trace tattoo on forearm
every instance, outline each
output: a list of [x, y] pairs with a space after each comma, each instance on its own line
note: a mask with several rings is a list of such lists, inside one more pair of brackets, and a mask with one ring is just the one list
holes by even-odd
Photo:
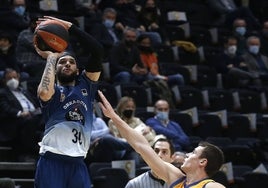
[[49, 58], [45, 69], [45, 74], [43, 76], [41, 83], [42, 88], [47, 89], [45, 90], [49, 90], [49, 86], [51, 81], [51, 75], [54, 76], [54, 73], [56, 58]]

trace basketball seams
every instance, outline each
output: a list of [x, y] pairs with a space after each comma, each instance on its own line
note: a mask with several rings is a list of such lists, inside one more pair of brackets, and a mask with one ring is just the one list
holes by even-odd
[[48, 32], [43, 30], [39, 30], [37, 33], [41, 38], [45, 39], [44, 42], [50, 47], [54, 49], [59, 52], [63, 51], [67, 46], [68, 45], [66, 41], [61, 38], [53, 33]]

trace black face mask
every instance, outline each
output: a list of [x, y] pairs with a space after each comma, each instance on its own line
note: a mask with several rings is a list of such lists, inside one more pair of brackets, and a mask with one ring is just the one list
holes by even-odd
[[155, 12], [156, 11], [156, 7], [146, 7], [145, 10], [149, 12]]
[[122, 112], [125, 117], [127, 118], [131, 118], [133, 115], [134, 111], [132, 110], [125, 110]]
[[152, 47], [139, 45], [138, 47], [141, 52], [147, 53], [150, 54], [148, 53], [153, 53], [153, 48]]
[[136, 42], [131, 40], [125, 40], [125, 43], [127, 47], [131, 47], [135, 45]]

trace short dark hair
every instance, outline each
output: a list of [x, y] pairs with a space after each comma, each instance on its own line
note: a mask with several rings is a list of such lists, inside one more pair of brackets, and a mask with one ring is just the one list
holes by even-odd
[[204, 149], [202, 152], [202, 153], [199, 158], [206, 158], [208, 162], [207, 163], [207, 167], [206, 165], [205, 170], [209, 177], [210, 177], [216, 173], [221, 167], [224, 161], [224, 155], [221, 149], [218, 147], [214, 145], [203, 141], [199, 143], [199, 147], [200, 146], [204, 147]]
[[175, 152], [175, 149], [173, 144], [172, 141], [166, 138], [162, 138], [162, 137], [158, 139], [153, 143], [152, 148], [154, 149], [157, 142], [165, 142], [169, 143], [169, 148], [171, 153], [171, 157]]

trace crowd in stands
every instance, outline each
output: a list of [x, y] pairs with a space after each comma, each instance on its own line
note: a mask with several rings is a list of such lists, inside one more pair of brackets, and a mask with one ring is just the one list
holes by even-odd
[[[146, 111], [144, 106], [138, 106], [140, 100], [131, 96], [117, 96], [118, 100], [111, 101], [120, 117], [131, 127], [143, 134], [152, 145], [159, 135], [171, 153], [180, 155], [191, 150], [193, 142], [190, 136], [200, 136], [188, 134], [181, 122], [177, 121], [171, 117], [171, 113], [186, 110], [181, 104], [185, 105], [183, 94], [177, 92], [176, 88], [183, 89], [190, 87], [201, 90], [205, 88], [228, 90], [248, 90], [265, 94], [260, 106], [261, 110], [251, 111], [262, 115], [267, 113], [268, 87], [268, 0], [196, 0], [192, 1], [182, 0], [87, 0], [38, 0], [0, 0], [0, 101], [0, 146], [11, 146], [14, 150], [14, 160], [24, 161], [35, 160], [38, 155], [38, 143], [41, 139], [44, 123], [42, 117], [41, 107], [36, 96], [37, 83], [39, 83], [46, 61], [36, 53], [33, 43], [33, 37], [37, 19], [45, 15], [50, 15], [71, 21], [90, 34], [102, 44], [104, 49], [103, 65], [108, 63], [108, 67], [104, 67], [100, 83], [105, 83], [115, 88], [119, 85], [133, 85], [151, 89], [146, 106], [154, 107], [148, 117], [138, 115], [138, 111]], [[113, 122], [102, 117], [95, 106], [94, 124], [92, 133], [91, 146], [86, 160], [88, 164], [95, 162], [110, 162], [114, 160], [121, 160], [134, 159], [137, 164], [145, 165], [140, 157], [120, 135]], [[80, 67], [89, 57], [74, 36], [70, 36], [70, 47], [77, 56]], [[263, 143], [262, 150], [262, 162], [268, 163], [268, 156], [267, 139], [261, 138]], [[169, 140], [175, 145], [173, 149], [165, 139]], [[215, 72], [215, 77], [210, 73], [206, 74], [205, 71]], [[211, 110], [205, 107], [201, 109], [197, 110]], [[267, 122], [263, 121], [264, 126], [268, 126]], [[135, 181], [128, 184], [130, 188]], [[160, 85], [165, 89], [159, 90]], [[233, 108], [230, 113], [238, 108]], [[218, 110], [228, 109], [224, 107]], [[169, 157], [166, 161], [171, 162]]]

